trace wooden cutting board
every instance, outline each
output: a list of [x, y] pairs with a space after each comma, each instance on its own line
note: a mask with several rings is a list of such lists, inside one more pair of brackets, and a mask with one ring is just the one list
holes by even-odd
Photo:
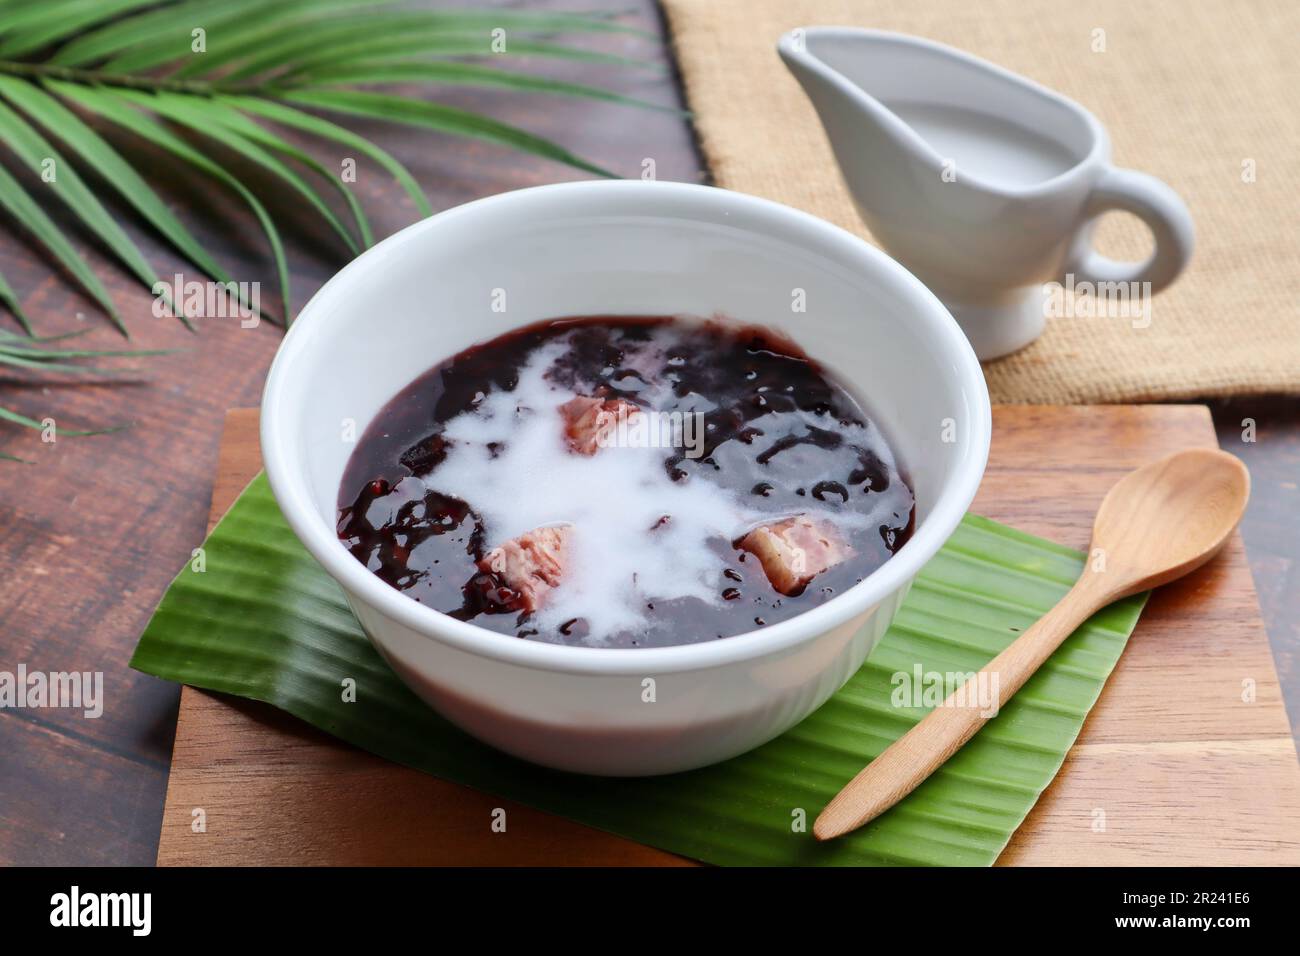
[[[999, 860], [1000, 864], [1057, 865], [1300, 864], [1300, 771], [1242, 543], [1236, 535], [1223, 556], [1200, 572], [1155, 594], [1066, 763]], [[337, 741], [268, 706], [185, 688], [182, 696], [158, 855], [161, 865], [316, 864], [688, 864], [678, 857], [383, 761]], [[1086, 548], [1094, 509], [1121, 473], [1180, 448], [1216, 445], [1210, 415], [1202, 406], [996, 406], [991, 457], [975, 512], [1078, 548]], [[213, 524], [260, 468], [256, 409], [228, 412], [211, 512]], [[507, 809], [508, 831], [494, 834], [491, 815], [498, 806]]]

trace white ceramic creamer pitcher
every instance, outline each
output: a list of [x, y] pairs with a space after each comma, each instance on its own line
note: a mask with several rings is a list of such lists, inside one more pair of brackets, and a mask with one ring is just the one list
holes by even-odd
[[[1146, 296], [1171, 283], [1186, 265], [1193, 247], [1193, 224], [1185, 204], [1169, 186], [1149, 175], [1111, 166], [1109, 138], [1098, 120], [1080, 105], [1040, 85], [959, 50], [914, 36], [866, 29], [812, 27], [792, 31], [779, 41], [778, 52], [806, 91], [823, 124], [860, 215], [881, 244], [934, 291], [958, 320], [981, 360], [1008, 354], [1032, 342], [1044, 328], [1051, 281], [1110, 290], [1120, 285]], [[1094, 220], [1108, 210], [1125, 210], [1142, 218], [1155, 236], [1155, 252], [1144, 262], [1118, 262], [1097, 254], [1091, 243]]]

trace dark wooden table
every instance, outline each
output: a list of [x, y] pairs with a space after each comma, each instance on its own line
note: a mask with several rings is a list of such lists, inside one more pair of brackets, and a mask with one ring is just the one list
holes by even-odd
[[[37, 460], [34, 466], [0, 465], [0, 670], [103, 671], [105, 713], [92, 721], [71, 710], [0, 710], [0, 864], [148, 864], [154, 862], [176, 715], [178, 687], [133, 672], [125, 665], [137, 637], [172, 576], [203, 538], [222, 421], [226, 408], [255, 404], [280, 333], [268, 324], [248, 330], [229, 320], [208, 320], [194, 337], [173, 320], [152, 317], [150, 295], [92, 248], [87, 254], [127, 318], [135, 347], [182, 349], [140, 364], [148, 378], [139, 382], [86, 385], [0, 373], [0, 394], [8, 404], [38, 420], [50, 415], [64, 428], [133, 423], [129, 431], [46, 444], [17, 428], [0, 427], [0, 449]], [[1243, 531], [1292, 715], [1300, 704], [1300, 681], [1294, 668], [1300, 639], [1300, 491], [1300, 411], [1295, 400], [1230, 401], [1213, 406], [1222, 444], [1249, 463], [1257, 490]], [[681, 117], [580, 100], [455, 89], [440, 95], [448, 103], [484, 111], [558, 141], [622, 175], [640, 175], [643, 159], [652, 158], [661, 180], [706, 180], [688, 123]], [[571, 169], [490, 146], [405, 129], [357, 124], [413, 170], [436, 210], [509, 189], [580, 177]], [[193, 231], [240, 278], [271, 275], [257, 226], [227, 195], [200, 178], [176, 173], [158, 156], [131, 146], [148, 176]], [[7, 231], [0, 232], [0, 265], [42, 333], [93, 328], [83, 341], [103, 348], [122, 345], [96, 309]], [[619, 35], [592, 45], [661, 61], [662, 74], [578, 64], [543, 66], [552, 75], [607, 87], [662, 104], [681, 105], [664, 42]], [[268, 203], [285, 227], [298, 305], [346, 261], [348, 254], [287, 198]], [[416, 219], [414, 207], [386, 175], [361, 161], [356, 187], [381, 236]], [[162, 276], [192, 271], [149, 233], [129, 229]], [[636, 0], [627, 19], [662, 34], [662, 22], [651, 0]], [[327, 166], [343, 156], [317, 141], [303, 141]], [[1241, 442], [1243, 418], [1254, 418], [1258, 442]], [[528, 3], [562, 10], [572, 2]], [[272, 282], [264, 281], [264, 302], [273, 300]]]

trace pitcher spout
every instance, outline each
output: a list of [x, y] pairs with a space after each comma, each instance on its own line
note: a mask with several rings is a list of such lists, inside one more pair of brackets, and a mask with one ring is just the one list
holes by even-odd
[[941, 159], [932, 153], [927, 155], [924, 143], [918, 142], [909, 126], [873, 92], [875, 73], [889, 64], [875, 62], [876, 49], [854, 36], [845, 37], [844, 32], [822, 28], [797, 28], [784, 35], [778, 43], [778, 54], [805, 91], [824, 128], [846, 179], [854, 177], [857, 158], [869, 154], [876, 165], [883, 163], [910, 169], [919, 163], [938, 171]]

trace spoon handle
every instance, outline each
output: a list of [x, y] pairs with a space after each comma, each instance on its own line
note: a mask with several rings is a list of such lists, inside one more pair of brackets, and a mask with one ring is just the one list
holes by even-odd
[[991, 718], [1084, 620], [1106, 603], [1108, 599], [1090, 586], [1096, 575], [1086, 572], [1060, 602], [969, 680], [952, 692], [948, 698], [859, 772], [825, 808], [814, 823], [814, 835], [822, 841], [848, 833], [884, 812], [910, 793], [973, 736], [986, 720]]

